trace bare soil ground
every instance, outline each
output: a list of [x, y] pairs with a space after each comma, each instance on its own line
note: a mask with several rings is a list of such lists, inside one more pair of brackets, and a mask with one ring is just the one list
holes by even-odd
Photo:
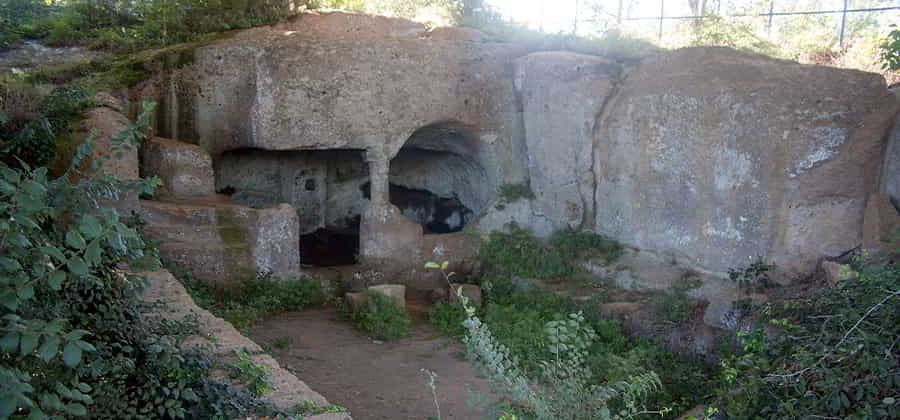
[[348, 408], [355, 420], [388, 419], [411, 419], [424, 420], [437, 415], [426, 375], [420, 369], [427, 369], [437, 373], [437, 392], [443, 419], [479, 419], [484, 417], [484, 407], [473, 407], [473, 397], [493, 400], [486, 380], [477, 376], [475, 370], [462, 356], [463, 347], [460, 343], [437, 335], [424, 320], [425, 305], [421, 303], [407, 302], [415, 323], [415, 330], [411, 337], [393, 342], [382, 343], [371, 339], [364, 333], [357, 330], [332, 307], [282, 315], [257, 323], [249, 334], [256, 343], [265, 344], [290, 336], [290, 345], [283, 350], [271, 349], [271, 354], [284, 366], [331, 402]]

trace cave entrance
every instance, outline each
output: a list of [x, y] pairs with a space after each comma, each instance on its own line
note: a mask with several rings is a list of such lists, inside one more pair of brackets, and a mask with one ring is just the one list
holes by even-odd
[[449, 121], [429, 125], [416, 130], [390, 162], [389, 183], [390, 202], [399, 208], [406, 217], [422, 225], [425, 234], [441, 234], [461, 231], [485, 205], [490, 191], [486, 181], [486, 172], [481, 162], [481, 148], [476, 128], [454, 121]]
[[368, 166], [364, 160], [362, 150], [320, 150], [274, 151], [254, 149], [239, 149], [223, 153], [214, 160], [217, 192], [229, 194], [234, 202], [254, 208], [266, 208], [282, 203], [289, 203], [297, 210], [300, 234], [300, 257], [302, 265], [323, 266], [351, 265], [356, 263], [359, 250], [359, 236], [360, 217], [367, 203], [360, 188], [369, 181]]
[[359, 229], [360, 217], [356, 216], [349, 226], [342, 228], [320, 228], [312, 232], [300, 236], [300, 246], [301, 262], [306, 265], [325, 267], [353, 265], [358, 262], [360, 240]]

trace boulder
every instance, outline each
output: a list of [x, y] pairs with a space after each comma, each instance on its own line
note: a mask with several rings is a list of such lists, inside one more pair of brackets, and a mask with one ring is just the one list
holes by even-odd
[[[900, 114], [895, 118], [893, 131], [889, 137], [885, 152], [884, 159], [882, 166], [880, 184], [880, 192], [887, 195], [897, 209], [900, 209]], [[895, 86], [892, 90], [897, 99], [900, 103], [900, 86]]]
[[832, 261], [826, 261], [821, 262], [821, 270], [825, 283], [830, 286], [835, 286], [841, 281], [843, 281], [853, 277], [853, 270], [847, 265]]
[[146, 141], [143, 145], [141, 153], [141, 172], [144, 177], [157, 176], [162, 180], [163, 184], [159, 192], [161, 196], [176, 198], [184, 198], [210, 196], [215, 193], [215, 181], [211, 157], [205, 150], [196, 145], [169, 139], [155, 137]]
[[627, 74], [594, 130], [594, 165], [596, 180], [596, 230], [638, 248], [671, 252], [698, 269], [722, 275], [730, 268], [744, 265], [749, 257], [761, 256], [778, 265], [788, 281], [812, 273], [821, 256], [837, 256], [857, 246], [862, 240], [862, 217], [868, 195], [875, 188], [876, 174], [884, 139], [898, 106], [880, 75], [827, 67], [802, 65], [723, 48], [685, 48], [649, 58]]
[[300, 275], [300, 254], [299, 249], [300, 235], [297, 211], [289, 205], [281, 204], [272, 208], [255, 210], [255, 222], [249, 230], [254, 243], [253, 254], [257, 271], [269, 272], [279, 277], [294, 277]]
[[870, 195], [864, 214], [863, 233], [863, 248], [871, 252], [886, 251], [895, 251], [900, 245], [900, 213], [894, 206], [887, 195], [875, 193]]
[[405, 292], [406, 294], [406, 286], [393, 284], [382, 284], [384, 285], [371, 286], [367, 288], [367, 293], [372, 294], [378, 294], [386, 297], [394, 301], [399, 307], [404, 308], [406, 307]]

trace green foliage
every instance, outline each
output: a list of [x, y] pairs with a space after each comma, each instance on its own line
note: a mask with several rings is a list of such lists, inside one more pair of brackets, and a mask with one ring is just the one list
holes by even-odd
[[694, 311], [697, 307], [697, 303], [693, 301], [688, 294], [692, 290], [697, 288], [702, 285], [701, 281], [694, 276], [683, 279], [673, 286], [670, 290], [654, 295], [651, 303], [654, 310], [663, 320], [678, 324], [689, 320]]
[[762, 329], [740, 334], [741, 352], [725, 359], [717, 406], [729, 416], [736, 418], [796, 418], [805, 417], [855, 419], [900, 418], [900, 405], [896, 399], [900, 391], [900, 373], [897, 363], [900, 358], [897, 345], [900, 340], [900, 267], [895, 263], [870, 257], [860, 257], [855, 261], [856, 277], [840, 282], [836, 287], [817, 290], [806, 297], [771, 305], [762, 312], [771, 327], [782, 331], [777, 334], [768, 334]]
[[890, 25], [893, 28], [880, 46], [880, 56], [885, 70], [900, 71], [900, 29], [895, 25]]
[[[629, 418], [645, 411], [640, 407], [648, 395], [661, 386], [659, 378], [651, 372], [631, 375], [622, 381], [597, 381], [587, 359], [598, 335], [580, 312], [557, 317], [536, 329], [531, 326], [523, 329], [536, 341], [532, 345], [536, 352], [549, 353], [550, 357], [533, 360], [507, 346], [502, 338], [494, 335], [493, 331], [498, 325], [490, 320], [482, 322], [463, 296], [461, 300], [466, 312], [466, 336], [464, 340], [469, 355], [482, 369], [495, 386], [509, 395], [517, 405], [510, 409], [518, 415], [540, 419], [612, 419]], [[537, 373], [529, 373], [530, 369], [522, 366], [525, 359], [536, 363]]]
[[756, 35], [754, 28], [743, 21], [725, 18], [713, 15], [707, 15], [694, 29], [691, 45], [714, 46], [722, 46], [752, 52], [771, 55], [775, 55], [777, 50], [775, 45]]
[[520, 183], [516, 184], [504, 184], [499, 187], [498, 192], [498, 202], [496, 206], [500, 210], [507, 205], [520, 200], [526, 200], [534, 198], [534, 194], [529, 185], [525, 183]]
[[623, 252], [621, 245], [603, 236], [588, 232], [569, 230], [559, 231], [550, 238], [549, 244], [545, 244], [527, 230], [510, 223], [509, 233], [492, 232], [487, 242], [481, 246], [480, 255], [486, 267], [492, 272], [506, 276], [519, 276], [531, 278], [544, 279], [568, 277], [583, 272], [581, 265], [585, 260], [598, 259], [607, 264], [616, 260]]
[[260, 396], [271, 390], [271, 385], [269, 381], [269, 371], [267, 367], [253, 361], [249, 353], [244, 349], [239, 349], [234, 351], [237, 360], [235, 362], [228, 364], [230, 378], [236, 380], [246, 388], [252, 394], [256, 396]]
[[729, 279], [744, 288], [764, 288], [772, 285], [772, 280], [769, 273], [777, 267], [773, 264], [769, 264], [761, 257], [757, 257], [757, 259], [747, 266], [735, 268], [729, 268], [728, 273]]
[[320, 283], [315, 279], [306, 277], [286, 279], [279, 279], [267, 274], [260, 274], [253, 278], [247, 278], [226, 287], [212, 287], [193, 278], [190, 274], [173, 263], [167, 261], [166, 265], [185, 286], [197, 304], [215, 315], [224, 319], [240, 330], [245, 330], [260, 320], [278, 313], [305, 309], [323, 304], [325, 299]]
[[439, 302], [432, 306], [429, 311], [429, 322], [443, 335], [455, 338], [461, 338], [465, 335], [465, 330], [463, 326], [463, 322], [466, 318], [464, 309], [460, 304], [452, 302]]
[[[41, 166], [50, 163], [55, 156], [57, 138], [68, 130], [69, 124], [72, 120], [78, 117], [83, 110], [91, 105], [91, 92], [82, 86], [72, 85], [65, 85], [56, 88], [45, 98], [41, 102], [38, 108], [37, 115], [26, 115], [20, 120], [10, 120], [0, 126], [0, 159], [8, 165], [16, 165], [19, 159], [32, 166]], [[22, 89], [21, 85], [17, 87], [6, 87], [14, 89]]]
[[[594, 302], [577, 302], [538, 290], [517, 292], [508, 277], [499, 276], [481, 281], [487, 303], [482, 310], [473, 312], [485, 324], [490, 326], [491, 341], [497, 345], [502, 345], [508, 360], [502, 364], [515, 361], [515, 368], [529, 383], [544, 384], [560, 375], [547, 377], [556, 367], [546, 365], [547, 361], [575, 359], [574, 355], [557, 358], [562, 350], [579, 349], [578, 363], [585, 368], [579, 372], [582, 390], [568, 393], [584, 396], [584, 386], [617, 383], [647, 374], [649, 370], [659, 372], [664, 387], [655, 390], [646, 400], [650, 406], [671, 408], [676, 415], [703, 401], [703, 397], [709, 393], [710, 372], [700, 363], [676, 358], [656, 344], [627, 337], [618, 322], [598, 316]], [[444, 303], [435, 306], [431, 314], [432, 323], [444, 334], [455, 337], [456, 318], [461, 305]], [[509, 392], [527, 394], [523, 384], [511, 378], [505, 386]], [[584, 407], [586, 402], [577, 399], [560, 404], [575, 407]], [[550, 331], [561, 326], [566, 326], [565, 334]], [[567, 348], [554, 347], [557, 341], [566, 344]], [[553, 387], [564, 386], [557, 383]]]
[[407, 311], [399, 305], [391, 298], [378, 293], [367, 293], [366, 302], [360, 309], [351, 315], [351, 319], [358, 328], [371, 334], [378, 339], [392, 341], [409, 336], [412, 330], [412, 321]]
[[[0, 162], [0, 337], [0, 417], [15, 416], [33, 418], [90, 416], [104, 418], [232, 418], [249, 414], [271, 412], [262, 403], [232, 388], [207, 379], [212, 365], [204, 356], [180, 349], [179, 340], [194, 331], [189, 323], [145, 316], [148, 306], [138, 296], [144, 280], [119, 269], [126, 263], [135, 271], [155, 268], [154, 253], [135, 228], [119, 218], [116, 212], [99, 205], [98, 199], [114, 199], [127, 190], [149, 188], [147, 181], [130, 185], [101, 174], [90, 178], [79, 170], [93, 151], [90, 138], [78, 148], [66, 173], [54, 180], [48, 177], [46, 168], [34, 168], [22, 162], [17, 169]], [[147, 105], [140, 119], [111, 140], [113, 149], [137, 147], [153, 107]]]

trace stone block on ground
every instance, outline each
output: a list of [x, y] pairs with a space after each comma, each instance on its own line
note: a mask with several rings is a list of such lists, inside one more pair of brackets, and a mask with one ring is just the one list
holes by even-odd
[[832, 261], [823, 261], [821, 264], [821, 269], [824, 281], [827, 285], [832, 286], [836, 285], [840, 282], [852, 278], [853, 274], [852, 269], [847, 265]]
[[883, 194], [873, 193], [869, 197], [865, 210], [863, 225], [863, 248], [871, 252], [888, 251], [900, 243], [900, 213], [894, 206], [887, 195]]
[[406, 292], [406, 285], [385, 284], [383, 285], [371, 286], [366, 290], [370, 294], [378, 294], [384, 296], [393, 300], [399, 307], [404, 308], [406, 307], [406, 300], [405, 296]]

